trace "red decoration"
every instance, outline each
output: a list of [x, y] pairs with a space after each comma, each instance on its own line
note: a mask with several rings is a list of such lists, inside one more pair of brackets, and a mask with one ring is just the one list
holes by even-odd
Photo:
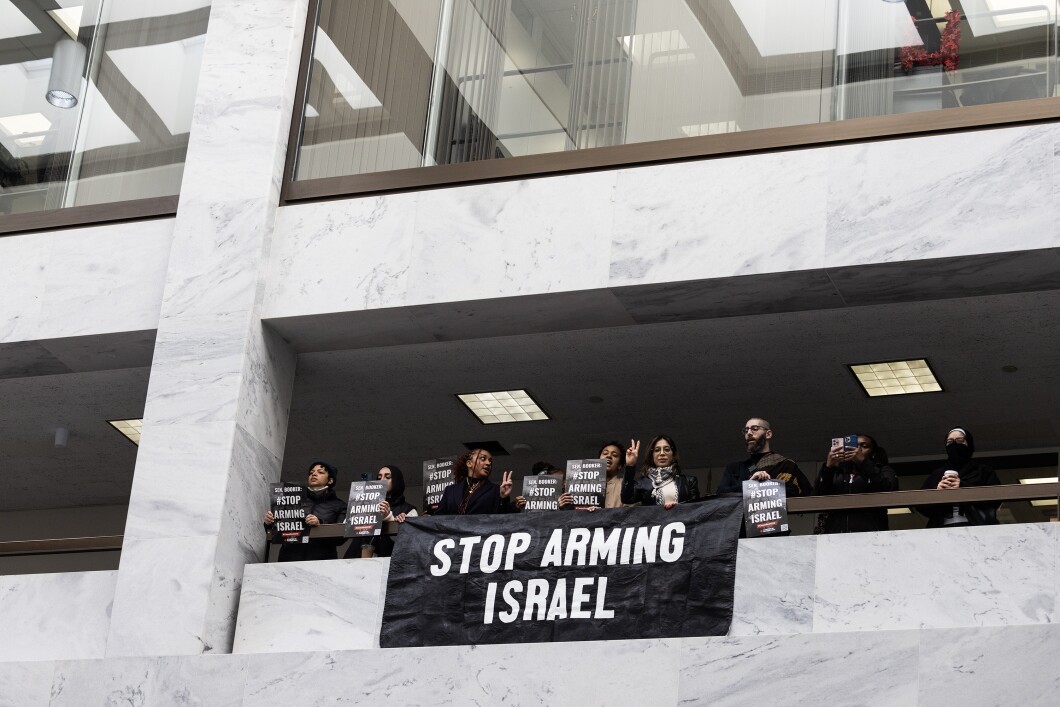
[[[939, 51], [928, 53], [922, 46], [905, 46], [900, 49], [899, 60], [902, 68], [905, 73], [911, 72], [914, 66], [928, 66], [943, 65], [944, 71], [956, 71], [959, 63], [960, 31], [961, 14], [957, 11], [950, 11], [945, 13], [946, 25], [941, 35], [941, 41]], [[912, 21], [917, 22], [916, 17], [911, 17]]]

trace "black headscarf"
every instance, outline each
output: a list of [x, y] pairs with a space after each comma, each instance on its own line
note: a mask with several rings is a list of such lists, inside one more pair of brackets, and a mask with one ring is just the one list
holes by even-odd
[[954, 469], [960, 471], [963, 466], [967, 465], [974, 453], [974, 439], [971, 433], [964, 426], [956, 426], [947, 433], [954, 431], [961, 431], [964, 435], [967, 444], [963, 445], [955, 442], [946, 443], [947, 459]]
[[389, 469], [391, 473], [391, 490], [387, 497], [392, 507], [404, 503], [404, 492], [406, 486], [402, 470], [397, 466], [392, 464], [388, 464], [384, 466]]

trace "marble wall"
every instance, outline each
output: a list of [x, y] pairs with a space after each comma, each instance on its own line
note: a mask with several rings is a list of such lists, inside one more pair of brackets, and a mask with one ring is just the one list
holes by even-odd
[[[1059, 126], [1037, 125], [689, 162], [289, 206], [279, 210], [263, 311], [266, 319], [481, 299], [628, 287], [798, 271], [835, 270], [846, 267], [1060, 247]], [[821, 275], [820, 282], [796, 282], [800, 297], [815, 286], [830, 295], [840, 286]], [[811, 306], [830, 306], [829, 297], [819, 297]], [[1051, 273], [1060, 262], [1053, 256]]]
[[137, 222], [0, 237], [0, 343], [53, 339], [99, 334], [153, 330], [157, 325], [174, 227], [173, 219], [157, 219]]
[[[10, 661], [37, 661], [63, 659], [102, 658], [104, 654], [117, 574], [114, 570], [53, 574], [0, 576], [0, 661], [0, 665]], [[0, 670], [0, 704], [4, 704], [2, 695], [9, 694], [4, 687], [4, 673]]]
[[389, 703], [409, 705], [523, 705], [650, 704], [662, 707], [703, 704], [740, 706], [761, 703], [949, 706], [955, 704], [1053, 705], [1060, 682], [1060, 625], [959, 628], [764, 636], [384, 650], [327, 651], [248, 655], [179, 656], [17, 663], [0, 663], [0, 706], [161, 705], [182, 704], [233, 707], [267, 704], [325, 705]]
[[[1060, 526], [1048, 523], [968, 528], [740, 540], [738, 553], [734, 611], [729, 637], [886, 631], [905, 629], [1049, 625], [1060, 619], [1059, 586]], [[389, 559], [374, 559], [256, 565], [247, 569], [243, 586], [233, 652], [246, 653], [377, 648]]]

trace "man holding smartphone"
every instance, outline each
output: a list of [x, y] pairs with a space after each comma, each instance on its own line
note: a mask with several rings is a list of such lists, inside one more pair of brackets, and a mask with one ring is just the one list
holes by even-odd
[[746, 423], [742, 431], [749, 457], [745, 460], [728, 463], [716, 493], [742, 493], [742, 482], [747, 480], [762, 481], [773, 479], [785, 482], [787, 497], [805, 496], [813, 493], [810, 482], [794, 461], [772, 451], [771, 446], [773, 431], [770, 423], [762, 418], [751, 418]]

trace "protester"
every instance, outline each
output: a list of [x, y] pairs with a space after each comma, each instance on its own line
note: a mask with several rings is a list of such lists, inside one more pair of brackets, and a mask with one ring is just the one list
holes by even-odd
[[[378, 469], [377, 480], [386, 481], [388, 485], [385, 499], [380, 503], [379, 510], [383, 514], [383, 522], [404, 522], [406, 518], [418, 516], [418, 512], [414, 505], [407, 502], [404, 496], [405, 484], [403, 473], [398, 466], [391, 464]], [[344, 559], [375, 556], [388, 557], [392, 554], [394, 540], [392, 536], [381, 534], [382, 535], [362, 538], [353, 538], [344, 555]]]
[[648, 452], [644, 465], [639, 471], [634, 470], [639, 454], [639, 441], [632, 440], [626, 454], [627, 465], [624, 472], [621, 493], [621, 501], [628, 504], [661, 505], [668, 510], [676, 504], [699, 500], [698, 480], [694, 477], [681, 472], [677, 446], [669, 436], [659, 434], [648, 444]]
[[518, 509], [510, 497], [513, 484], [511, 471], [503, 471], [501, 484], [495, 484], [489, 480], [493, 462], [491, 453], [483, 449], [465, 451], [458, 459], [454, 468], [454, 483], [445, 489], [439, 506], [433, 515], [473, 515], [514, 512]]
[[[616, 441], [611, 441], [602, 446], [597, 456], [607, 462], [606, 474], [605, 499], [604, 508], [618, 508], [627, 505], [622, 502], [622, 487], [624, 467], [623, 461], [625, 456], [621, 445]], [[633, 463], [635, 466], [636, 458]]]
[[[948, 432], [946, 440], [947, 463], [937, 469], [927, 477], [922, 488], [943, 490], [1000, 484], [999, 478], [990, 466], [971, 460], [974, 453], [974, 440], [967, 428], [955, 427]], [[916, 509], [929, 519], [928, 528], [997, 524], [996, 512], [1001, 502], [983, 502], [974, 504], [940, 504], [921, 506]]]
[[745, 460], [728, 463], [716, 493], [742, 493], [742, 482], [748, 480], [763, 481], [774, 479], [785, 483], [788, 498], [812, 494], [812, 486], [795, 462], [771, 450], [771, 440], [773, 436], [773, 430], [769, 422], [762, 418], [750, 418], [744, 426], [743, 433], [749, 457]]
[[[820, 470], [815, 487], [816, 495], [826, 495], [894, 491], [898, 489], [897, 475], [889, 465], [886, 453], [870, 435], [857, 435], [857, 448], [833, 446]], [[883, 508], [873, 509], [845, 510], [829, 511], [823, 521], [822, 532], [828, 534], [888, 530], [887, 510]]]
[[[306, 490], [302, 505], [305, 512], [304, 523], [309, 528], [324, 524], [342, 523], [345, 519], [347, 504], [333, 492], [338, 472], [335, 467], [323, 461], [313, 461], [309, 467]], [[307, 543], [284, 543], [280, 550], [278, 560], [282, 562], [296, 561], [337, 559], [337, 547], [344, 542], [344, 538], [310, 538]], [[268, 535], [271, 539], [275, 520], [271, 511], [265, 512], [264, 521]]]

